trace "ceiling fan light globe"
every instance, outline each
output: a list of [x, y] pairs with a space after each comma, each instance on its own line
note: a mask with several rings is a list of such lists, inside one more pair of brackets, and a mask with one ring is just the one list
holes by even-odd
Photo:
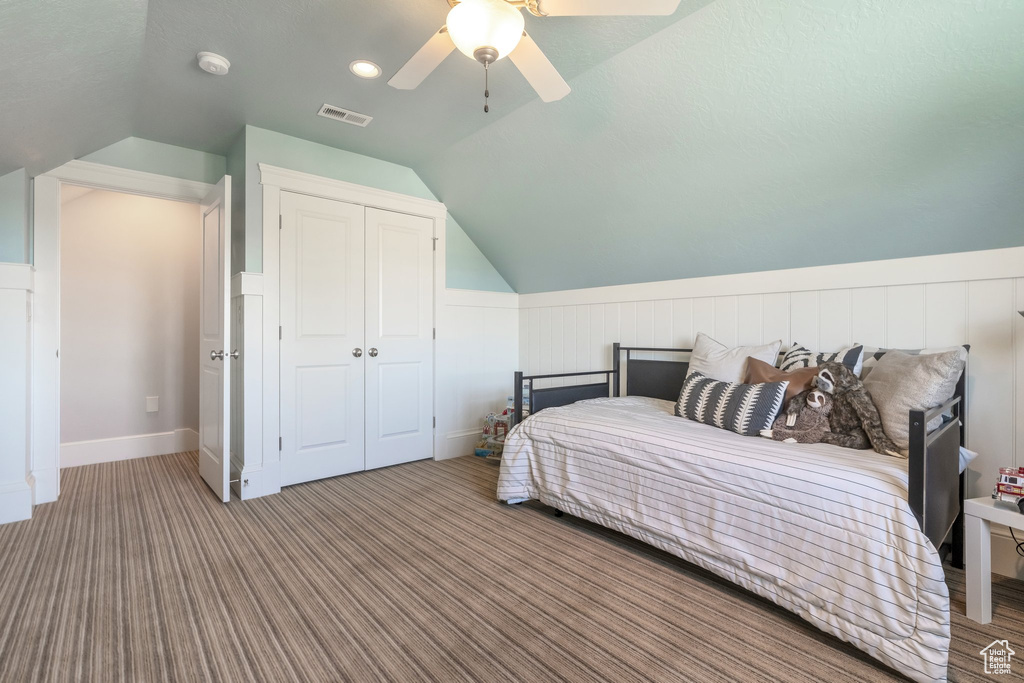
[[448, 13], [447, 24], [448, 33], [458, 49], [467, 56], [477, 60], [476, 53], [481, 48], [493, 48], [498, 54], [497, 60], [503, 58], [516, 48], [522, 38], [525, 22], [522, 13], [504, 0], [463, 0]]

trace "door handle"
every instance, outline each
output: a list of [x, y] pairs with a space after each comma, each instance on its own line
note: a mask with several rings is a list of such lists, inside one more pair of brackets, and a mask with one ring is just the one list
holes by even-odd
[[369, 356], [374, 357], [378, 356], [378, 350], [375, 348], [370, 348], [368, 352]]
[[240, 355], [238, 350], [236, 349], [231, 352], [228, 356], [233, 359], [238, 359]]
[[361, 348], [356, 348], [352, 350], [352, 355], [357, 358], [361, 357], [363, 352]]
[[219, 360], [223, 361], [226, 353], [222, 350], [220, 351], [211, 351], [210, 356], [210, 360]]

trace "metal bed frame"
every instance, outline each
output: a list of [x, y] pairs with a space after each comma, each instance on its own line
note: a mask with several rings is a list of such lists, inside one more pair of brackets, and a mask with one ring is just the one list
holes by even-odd
[[[962, 570], [964, 547], [964, 475], [959, 472], [959, 448], [965, 444], [964, 425], [967, 413], [965, 370], [957, 383], [954, 397], [942, 405], [926, 411], [911, 411], [908, 465], [908, 502], [922, 530], [937, 549], [949, 549], [953, 566]], [[637, 352], [691, 354], [692, 349], [646, 347], [626, 347], [614, 342], [612, 370], [526, 375], [519, 370], [515, 373], [513, 426], [522, 421], [524, 409], [524, 382], [528, 387], [531, 414], [549, 408], [571, 404], [581, 400], [619, 396], [623, 371], [626, 377], [626, 395], [648, 397], [676, 401], [688, 369], [689, 361], [643, 359], [632, 357]], [[533, 381], [604, 376], [604, 381], [576, 385], [533, 388]], [[953, 415], [931, 432], [926, 431], [928, 422], [942, 415]], [[948, 544], [943, 543], [947, 537], [952, 537]]]

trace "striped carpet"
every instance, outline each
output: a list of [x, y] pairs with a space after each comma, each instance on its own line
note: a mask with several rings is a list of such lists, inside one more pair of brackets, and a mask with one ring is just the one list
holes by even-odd
[[[377, 681], [693, 681], [872, 681], [898, 678], [853, 648], [821, 633], [794, 616], [681, 561], [615, 533], [569, 517], [556, 518], [543, 506], [506, 507], [494, 501], [497, 465], [471, 458], [436, 463], [429, 461], [293, 487], [276, 496], [224, 505], [216, 501], [198, 476], [195, 452], [64, 470], [60, 502], [38, 507], [34, 519], [0, 527], [0, 681]], [[949, 569], [953, 626], [950, 679], [983, 680], [980, 648], [1003, 637], [1024, 656], [1024, 602], [1020, 583], [996, 579], [994, 623], [982, 627], [964, 617], [963, 573]]]

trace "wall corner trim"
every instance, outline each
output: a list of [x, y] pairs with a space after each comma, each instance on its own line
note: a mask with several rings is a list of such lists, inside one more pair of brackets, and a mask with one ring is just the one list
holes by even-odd
[[702, 277], [525, 294], [520, 294], [520, 309], [528, 309], [559, 306], [714, 296], [734, 296], [755, 293], [764, 295], [787, 292], [803, 292], [885, 286], [917, 285], [964, 281], [1015, 278], [1024, 276], [1024, 247], [1005, 248], [903, 258]]

